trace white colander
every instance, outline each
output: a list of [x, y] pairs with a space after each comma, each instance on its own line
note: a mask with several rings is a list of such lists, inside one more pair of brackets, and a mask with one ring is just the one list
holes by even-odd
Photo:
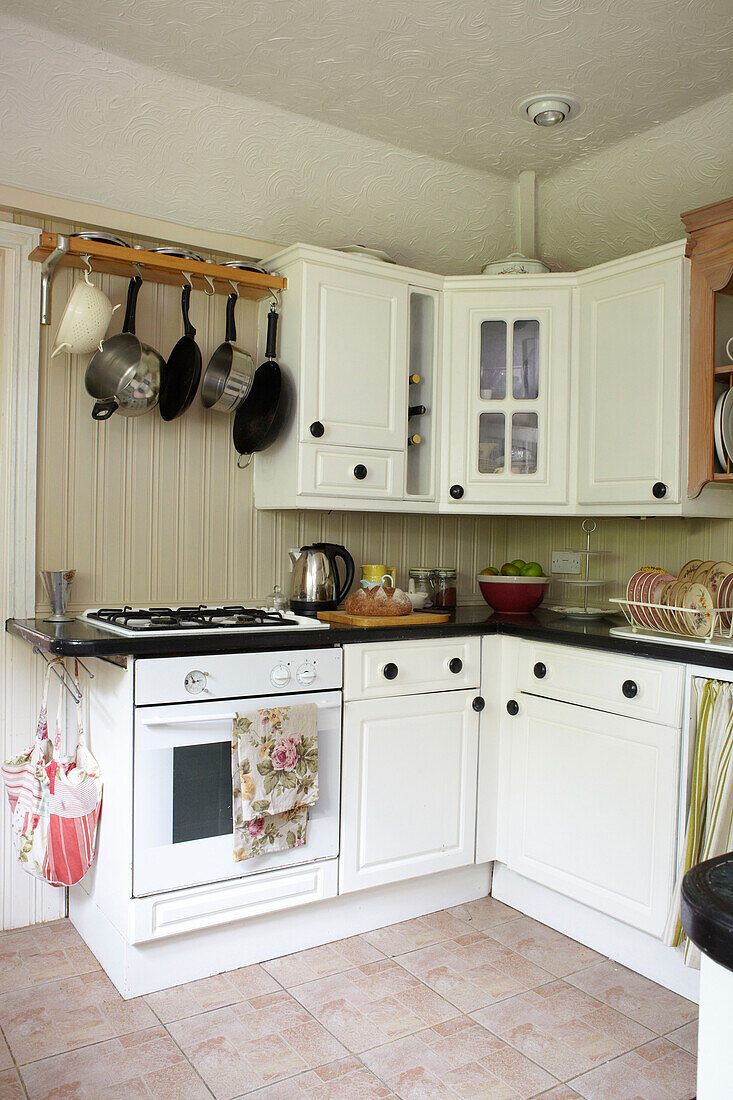
[[67, 350], [69, 354], [89, 354], [97, 348], [107, 331], [112, 315], [119, 305], [113, 307], [108, 297], [89, 280], [88, 270], [83, 279], [75, 284], [67, 303], [57, 331], [51, 356], [53, 358], [63, 350]]

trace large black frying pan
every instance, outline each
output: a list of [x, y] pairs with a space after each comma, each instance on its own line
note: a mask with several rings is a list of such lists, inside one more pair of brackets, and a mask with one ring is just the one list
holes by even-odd
[[[264, 450], [274, 443], [282, 427], [287, 409], [287, 385], [279, 366], [275, 361], [278, 315], [274, 308], [268, 313], [268, 322], [265, 361], [256, 370], [250, 392], [235, 414], [233, 430], [233, 444], [239, 453], [238, 466], [243, 468], [250, 464], [253, 453]], [[241, 461], [244, 456], [248, 456], [246, 462]]]
[[162, 371], [159, 404], [161, 417], [166, 421], [171, 421], [182, 415], [190, 406], [198, 389], [202, 368], [202, 357], [201, 352], [195, 340], [196, 330], [190, 321], [188, 312], [191, 292], [191, 285], [185, 285], [182, 291], [181, 308], [184, 326], [184, 334], [174, 346]]

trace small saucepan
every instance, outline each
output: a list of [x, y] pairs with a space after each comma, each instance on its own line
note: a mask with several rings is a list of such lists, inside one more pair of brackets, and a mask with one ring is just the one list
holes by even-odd
[[250, 392], [255, 374], [255, 368], [251, 355], [236, 345], [235, 309], [238, 298], [237, 290], [228, 297], [226, 311], [226, 330], [225, 341], [215, 350], [208, 363], [201, 385], [201, 399], [204, 407], [220, 412], [228, 412], [239, 407]]
[[235, 414], [233, 430], [233, 443], [239, 454], [237, 465], [241, 468], [248, 466], [254, 453], [265, 450], [274, 443], [282, 428], [288, 408], [288, 393], [287, 380], [274, 358], [276, 350], [278, 315], [273, 305], [268, 317], [266, 359], [256, 370], [251, 390]]

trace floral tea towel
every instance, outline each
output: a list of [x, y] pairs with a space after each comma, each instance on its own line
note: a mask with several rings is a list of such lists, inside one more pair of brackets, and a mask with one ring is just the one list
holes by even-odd
[[317, 708], [315, 704], [300, 704], [235, 715], [232, 733], [232, 771], [234, 842], [233, 859], [238, 861], [306, 844], [308, 806], [318, 801], [318, 777]]

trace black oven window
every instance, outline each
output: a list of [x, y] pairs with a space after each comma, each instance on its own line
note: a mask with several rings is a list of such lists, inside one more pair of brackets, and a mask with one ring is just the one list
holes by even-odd
[[233, 830], [232, 805], [231, 741], [220, 743], [178, 747], [173, 749], [173, 821], [172, 838], [174, 844], [192, 841], [229, 833]]

